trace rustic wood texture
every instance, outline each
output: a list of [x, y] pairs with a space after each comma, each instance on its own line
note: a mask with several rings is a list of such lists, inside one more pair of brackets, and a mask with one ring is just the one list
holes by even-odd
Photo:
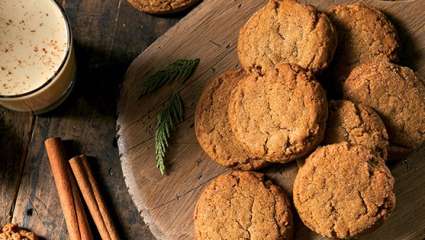
[[[199, 96], [207, 80], [230, 68], [238, 65], [235, 49], [238, 30], [252, 13], [266, 2], [265, 0], [205, 0], [204, 2], [155, 42], [133, 62], [127, 72], [118, 108], [118, 142], [125, 180], [134, 201], [137, 207], [154, 234], [159, 239], [193, 239], [193, 223], [192, 216], [195, 203], [204, 185], [211, 179], [227, 170], [210, 161], [200, 148], [195, 137], [193, 126], [193, 112]], [[199, 58], [201, 62], [193, 77], [187, 82], [181, 93], [186, 107], [185, 120], [179, 127], [171, 144], [168, 160], [169, 175], [162, 177], [155, 166], [153, 136], [156, 120], [155, 116], [170, 88], [165, 87], [155, 94], [138, 99], [142, 85], [143, 77], [179, 58]], [[396, 188], [398, 200], [397, 210], [386, 224], [372, 234], [367, 235], [362, 239], [425, 239], [425, 180], [422, 176], [425, 172], [425, 150], [420, 150], [413, 154], [406, 160], [390, 165], [397, 181]], [[387, 13], [397, 26], [403, 41], [402, 64], [412, 67], [423, 76], [425, 75], [425, 25], [424, 16], [425, 6], [422, 0], [398, 1], [386, 1], [370, 0], [364, 2], [377, 7]], [[292, 189], [292, 183], [298, 168], [296, 162], [280, 168], [273, 167], [265, 170], [270, 177], [274, 179], [290, 193]], [[296, 239], [322, 239], [307, 229], [298, 220]], [[333, 1], [329, 0], [304, 0], [317, 6], [321, 9], [326, 9], [331, 3], [354, 2], [350, 0]]]
[[4, 123], [6, 130], [0, 136], [1, 167], [0, 172], [0, 225], [12, 221], [23, 227], [28, 228], [46, 239], [69, 239], [43, 145], [43, 141], [49, 136], [59, 136], [66, 140], [74, 140], [74, 153], [84, 152], [89, 155], [92, 168], [106, 198], [106, 202], [120, 231], [120, 239], [155, 239], [140, 217], [138, 212], [131, 200], [124, 182], [115, 138], [116, 102], [122, 77], [131, 61], [152, 42], [180, 19], [180, 15], [169, 18], [157, 17], [138, 12], [128, 4], [126, 0], [71, 0], [58, 0], [69, 17], [74, 37], [76, 48], [78, 71], [76, 86], [68, 100], [55, 111], [37, 117], [26, 113], [16, 113], [0, 108], [0, 126]]
[[0, 137], [0, 149], [1, 155], [0, 159], [2, 166], [0, 169], [0, 219], [0, 225], [10, 222], [13, 214], [14, 206], [21, 180], [22, 172], [28, 152], [28, 146], [31, 137], [34, 118], [32, 115], [0, 111], [0, 127], [2, 130]]

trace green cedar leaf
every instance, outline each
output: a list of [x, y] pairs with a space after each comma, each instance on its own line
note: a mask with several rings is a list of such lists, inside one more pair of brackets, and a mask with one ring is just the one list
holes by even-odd
[[166, 166], [165, 159], [166, 161], [167, 148], [169, 144], [169, 140], [173, 131], [174, 131], [177, 125], [183, 121], [184, 113], [183, 102], [181, 97], [177, 92], [171, 96], [166, 105], [157, 115], [157, 120], [158, 120], [155, 133], [155, 151], [156, 165], [159, 169], [162, 175], [166, 175]]
[[193, 73], [197, 67], [200, 61], [199, 59], [180, 59], [167, 66], [163, 69], [158, 71], [151, 75], [146, 78], [143, 83], [143, 88], [141, 94], [139, 98], [151, 93], [157, 90], [166, 84], [178, 80], [180, 83], [184, 83]]

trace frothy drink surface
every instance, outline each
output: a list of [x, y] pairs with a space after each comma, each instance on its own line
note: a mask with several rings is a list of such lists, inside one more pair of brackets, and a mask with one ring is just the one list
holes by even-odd
[[67, 28], [67, 24], [61, 12], [52, 0], [0, 0], [0, 96], [11, 96], [24, 94], [39, 88], [53, 77], [60, 68], [67, 55], [67, 51], [69, 43], [69, 37]]

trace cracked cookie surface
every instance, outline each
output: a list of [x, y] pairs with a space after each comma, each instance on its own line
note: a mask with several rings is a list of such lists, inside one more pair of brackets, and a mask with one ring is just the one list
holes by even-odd
[[332, 24], [326, 15], [317, 11], [313, 6], [298, 3], [294, 0], [270, 0], [265, 6], [254, 14], [242, 28], [240, 31], [237, 50], [241, 64], [246, 71], [256, 71], [264, 74], [267, 70], [272, 69], [277, 63], [287, 63], [296, 64], [306, 69], [317, 72], [327, 67], [332, 59], [337, 44], [336, 33]]
[[400, 146], [412, 150], [424, 144], [425, 140], [425, 86], [423, 81], [417, 77], [413, 71], [409, 68], [400, 66], [386, 61], [373, 61], [359, 65], [353, 70], [345, 82], [343, 88], [343, 92], [344, 98], [372, 107], [380, 115], [386, 126], [389, 137], [390, 145]]
[[377, 113], [369, 107], [360, 104], [345, 100], [338, 101], [329, 101], [329, 112], [325, 135], [324, 144], [332, 144], [346, 141], [352, 145], [358, 144], [367, 147], [380, 157], [386, 160], [388, 151], [388, 136], [385, 125]]
[[398, 60], [399, 41], [396, 30], [383, 13], [376, 9], [365, 5], [361, 3], [346, 5], [336, 5], [329, 10], [329, 16], [335, 26], [338, 33], [338, 45], [335, 53], [333, 70], [335, 78], [338, 82], [343, 81], [352, 69], [358, 64], [377, 58], [387, 58], [391, 61]]
[[128, 0], [129, 3], [134, 7], [140, 11], [155, 14], [164, 14], [177, 12], [185, 9], [195, 4], [201, 0]]
[[252, 155], [270, 162], [286, 163], [311, 152], [321, 141], [324, 135], [327, 115], [327, 102], [325, 92], [318, 82], [314, 80], [312, 76], [298, 66], [287, 64], [278, 64], [274, 70], [263, 76], [251, 74], [241, 80], [231, 94], [228, 112], [230, 125], [237, 140], [241, 142], [247, 151]]
[[257, 169], [265, 165], [265, 161], [260, 160], [250, 156], [235, 138], [231, 130], [227, 116], [227, 108], [230, 95], [233, 90], [244, 75], [243, 70], [230, 70], [209, 81], [202, 94], [198, 102], [195, 115], [195, 130], [198, 141], [205, 152], [215, 161], [223, 166], [239, 168], [245, 170]]
[[323, 236], [331, 238], [350, 238], [378, 226], [384, 220], [388, 217], [395, 207], [394, 180], [389, 170], [385, 165], [383, 159], [379, 158], [368, 149], [359, 145], [351, 146], [347, 143], [339, 143], [319, 148], [307, 158], [304, 165], [300, 168], [295, 180], [293, 191], [294, 204], [304, 224], [312, 230]]
[[19, 228], [16, 224], [9, 223], [4, 225], [0, 231], [0, 239], [3, 240], [38, 240], [39, 238], [33, 233], [24, 229]]
[[197, 240], [221, 240], [228, 239], [271, 240], [281, 240], [292, 239], [293, 231], [293, 223], [290, 205], [284, 192], [269, 180], [265, 180], [263, 174], [251, 172], [234, 171], [229, 173], [222, 175], [213, 180], [203, 191], [197, 203], [194, 214], [195, 234]]

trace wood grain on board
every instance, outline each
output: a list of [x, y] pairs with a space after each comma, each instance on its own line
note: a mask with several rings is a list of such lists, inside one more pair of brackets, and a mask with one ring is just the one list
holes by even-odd
[[[118, 107], [118, 142], [124, 176], [131, 195], [142, 216], [158, 239], [193, 239], [193, 223], [192, 216], [195, 203], [204, 185], [214, 177], [228, 170], [217, 165], [206, 156], [198, 145], [193, 128], [193, 114], [197, 101], [206, 82], [227, 69], [238, 66], [238, 62], [235, 50], [238, 31], [251, 14], [264, 4], [265, 0], [206, 0], [154, 43], [133, 62], [127, 73]], [[153, 95], [138, 99], [144, 77], [179, 58], [200, 58], [201, 62], [193, 77], [187, 81], [181, 93], [186, 107], [185, 120], [179, 127], [171, 144], [168, 160], [169, 175], [162, 177], [155, 166], [153, 138], [157, 112], [171, 88], [165, 87]], [[406, 160], [395, 163], [390, 166], [397, 180], [396, 188], [398, 200], [397, 210], [389, 220], [375, 232], [364, 237], [364, 239], [425, 239], [425, 177], [425, 150], [414, 153]], [[422, 0], [398, 1], [387, 1], [371, 0], [363, 2], [377, 7], [387, 13], [399, 30], [403, 42], [402, 64], [412, 67], [423, 76], [425, 75], [425, 5]], [[283, 186], [289, 194], [292, 189], [292, 183], [298, 168], [296, 162], [279, 168], [273, 167], [265, 170], [269, 176]], [[298, 220], [296, 239], [322, 239], [307, 229]], [[335, 3], [353, 2], [355, 1], [308, 0], [302, 2], [308, 2], [323, 10]]]
[[27, 148], [31, 137], [34, 118], [31, 114], [10, 113], [1, 111], [0, 114], [0, 158], [1, 163], [0, 172], [0, 191], [1, 195], [0, 200], [0, 225], [2, 226], [11, 221], [12, 218], [18, 190], [20, 186], [23, 168], [24, 168], [26, 158], [29, 150]]

